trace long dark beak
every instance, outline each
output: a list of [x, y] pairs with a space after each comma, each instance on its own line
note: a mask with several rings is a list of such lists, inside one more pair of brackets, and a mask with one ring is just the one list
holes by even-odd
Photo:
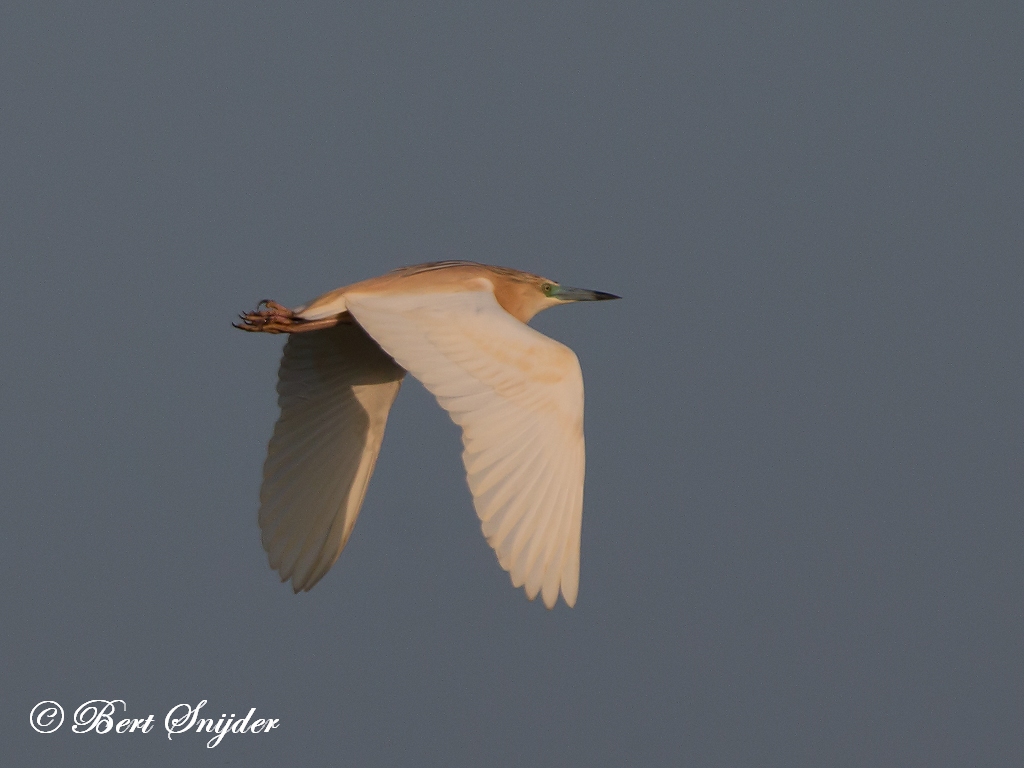
[[619, 299], [619, 296], [609, 293], [585, 289], [557, 286], [551, 295], [556, 298], [562, 301], [598, 301]]

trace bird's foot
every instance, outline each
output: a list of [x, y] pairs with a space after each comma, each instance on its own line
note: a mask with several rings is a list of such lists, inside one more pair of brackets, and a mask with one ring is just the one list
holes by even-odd
[[306, 320], [296, 315], [293, 311], [278, 303], [270, 300], [262, 300], [254, 311], [238, 315], [242, 323], [233, 323], [234, 327], [251, 332], [280, 333], [294, 333], [312, 331], [332, 327], [345, 320], [344, 316], [336, 316], [314, 320]]

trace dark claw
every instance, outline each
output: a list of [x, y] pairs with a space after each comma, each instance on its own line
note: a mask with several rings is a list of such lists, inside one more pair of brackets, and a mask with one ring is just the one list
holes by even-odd
[[238, 318], [242, 323], [232, 323], [233, 327], [252, 332], [279, 333], [293, 333], [314, 330], [334, 324], [329, 322], [319, 321], [309, 322], [297, 317], [293, 311], [273, 300], [265, 299], [257, 303], [255, 311], [239, 314]]

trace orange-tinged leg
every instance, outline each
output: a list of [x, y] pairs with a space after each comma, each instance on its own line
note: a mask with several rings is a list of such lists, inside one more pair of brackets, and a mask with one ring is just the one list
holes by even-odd
[[306, 320], [299, 317], [287, 307], [271, 300], [263, 300], [257, 306], [256, 310], [239, 315], [242, 323], [233, 323], [234, 327], [251, 332], [280, 333], [295, 333], [313, 331], [331, 327], [341, 323], [353, 322], [348, 312], [331, 317], [314, 320]]

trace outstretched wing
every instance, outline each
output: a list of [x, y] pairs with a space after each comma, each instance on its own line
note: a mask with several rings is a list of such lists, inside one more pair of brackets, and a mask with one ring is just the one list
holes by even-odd
[[294, 591], [310, 590], [335, 562], [346, 543], [357, 518], [378, 455], [388, 415], [405, 373], [359, 326], [351, 322], [323, 330], [291, 335], [284, 348], [277, 388], [281, 413], [274, 429], [263, 470], [259, 517], [262, 539], [271, 564], [284, 581], [291, 579]]
[[560, 592], [571, 607], [577, 598], [584, 472], [583, 385], [578, 359], [570, 349], [523, 324], [503, 310], [490, 290], [465, 292], [376, 295], [346, 294], [347, 309], [388, 354], [423, 383], [463, 431], [463, 456], [468, 482], [483, 531], [515, 586], [524, 586], [531, 600], [541, 591], [546, 605], [552, 608]]

